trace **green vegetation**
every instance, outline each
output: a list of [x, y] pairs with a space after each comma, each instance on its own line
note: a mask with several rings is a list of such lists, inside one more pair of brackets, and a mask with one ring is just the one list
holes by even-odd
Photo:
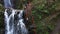
[[[32, 3], [33, 5], [32, 14], [34, 17], [34, 21], [37, 27], [36, 31], [37, 33], [38, 34], [48, 34], [55, 33], [52, 31], [55, 31], [55, 28], [57, 24], [59, 19], [60, 19], [59, 16], [60, 18], [60, 0], [33, 0]], [[3, 23], [1, 22], [3, 22], [2, 18], [3, 19], [1, 12], [0, 15], [0, 28], [2, 28]], [[0, 4], [0, 12], [3, 11], [4, 8], [2, 4]], [[21, 3], [19, 6], [18, 4], [18, 8], [21, 7]], [[22, 3], [23, 6], [23, 2], [20, 1]], [[26, 0], [25, 2], [27, 2]]]

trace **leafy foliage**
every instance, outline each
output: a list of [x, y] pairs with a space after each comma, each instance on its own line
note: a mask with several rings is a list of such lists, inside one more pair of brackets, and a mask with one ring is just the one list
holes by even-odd
[[[33, 5], [32, 14], [34, 17], [34, 21], [37, 27], [36, 32], [37, 30], [37, 34], [51, 34], [52, 30], [53, 31], [55, 27], [57, 22], [56, 23], [57, 19], [60, 19], [57, 17], [55, 17], [50, 20], [45, 20], [46, 18], [50, 19], [52, 17], [48, 17], [52, 14], [54, 14], [54, 12], [57, 12], [55, 11], [60, 10], [60, 0], [54, 0], [56, 1], [50, 0], [32, 0], [34, 1], [31, 0]], [[22, 0], [19, 1], [20, 3], [16, 3], [16, 7], [19, 9], [23, 7], [24, 6], [22, 5], [28, 1], [26, 0], [24, 0], [24, 1], [24, 3], [23, 3], [23, 1]], [[1, 22], [3, 22], [2, 18], [3, 18], [1, 14], [0, 17], [1, 15], [0, 20], [0, 26], [1, 28], [3, 23]], [[0, 4], [0, 11], [3, 11], [4, 7]], [[46, 21], [47, 21], [47, 22], [46, 23]], [[18, 1], [17, 1], [17, 2], [18, 2]]]

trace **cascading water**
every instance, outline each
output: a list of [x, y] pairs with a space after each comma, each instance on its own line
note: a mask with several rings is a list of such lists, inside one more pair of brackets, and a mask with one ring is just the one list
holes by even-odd
[[18, 10], [12, 9], [13, 7], [12, 1], [14, 0], [4, 0], [4, 4], [6, 9], [5, 10], [4, 14], [5, 18], [4, 21], [5, 19], [5, 34], [28, 34], [28, 31], [24, 23], [23, 12], [23, 10]]
[[14, 13], [15, 15], [14, 9], [10, 15], [8, 14], [8, 10], [6, 9], [4, 13], [5, 17], [5, 30], [6, 28], [5, 34], [13, 34], [14, 26]]
[[21, 13], [23, 13], [22, 9], [18, 15], [19, 21], [18, 19], [18, 24], [17, 25], [21, 24], [20, 25], [21, 29], [21, 34], [28, 34], [28, 32], [26, 28], [24, 22], [23, 24], [24, 19], [22, 18], [23, 14]]
[[4, 0], [4, 7], [7, 8], [12, 8], [13, 6], [13, 0]]
[[[10, 11], [6, 9], [4, 13], [5, 17], [5, 24], [6, 28], [5, 26], [6, 29], [5, 34], [28, 34], [28, 31], [24, 23], [23, 24], [24, 20], [22, 16], [23, 16], [23, 10], [10, 10]], [[18, 13], [15, 12], [18, 11]], [[15, 16], [16, 16], [16, 17], [15, 18]]]

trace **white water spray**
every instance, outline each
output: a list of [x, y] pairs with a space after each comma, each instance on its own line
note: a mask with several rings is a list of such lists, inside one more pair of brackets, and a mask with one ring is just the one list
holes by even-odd
[[[13, 9], [12, 12], [8, 17], [7, 9], [6, 9], [4, 14], [5, 16], [5, 22], [6, 26], [5, 29], [6, 27], [6, 32], [4, 33], [9, 34], [13, 34], [13, 31], [14, 27], [13, 29], [14, 25], [13, 22], [14, 20], [14, 15], [15, 13]], [[11, 21], [12, 23], [11, 27], [10, 25], [10, 21], [12, 17], [13, 19], [12, 18], [13, 21]], [[10, 30], [10, 28], [11, 28], [11, 29]]]
[[[5, 19], [5, 34], [28, 34], [28, 31], [24, 23], [23, 22], [24, 20], [22, 16], [23, 16], [23, 10], [19, 10], [20, 11], [19, 12], [17, 15], [17, 19], [18, 18], [16, 23], [15, 21], [15, 16], [14, 16], [16, 13], [16, 11], [19, 11], [17, 10], [13, 10], [15, 9], [10, 10], [6, 9], [4, 13]], [[18, 25], [15, 25], [16, 24]]]

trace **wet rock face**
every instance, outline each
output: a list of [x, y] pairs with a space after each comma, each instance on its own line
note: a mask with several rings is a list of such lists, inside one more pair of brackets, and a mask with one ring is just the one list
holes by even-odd
[[[18, 34], [21, 34], [21, 31], [17, 30], [19, 27], [17, 29], [18, 19], [19, 19], [18, 16], [19, 12], [15, 12], [17, 13], [13, 16], [15, 17], [14, 20], [15, 32], [17, 32], [13, 34], [16, 34], [18, 31]], [[21, 28], [20, 27], [20, 29], [21, 29]]]

